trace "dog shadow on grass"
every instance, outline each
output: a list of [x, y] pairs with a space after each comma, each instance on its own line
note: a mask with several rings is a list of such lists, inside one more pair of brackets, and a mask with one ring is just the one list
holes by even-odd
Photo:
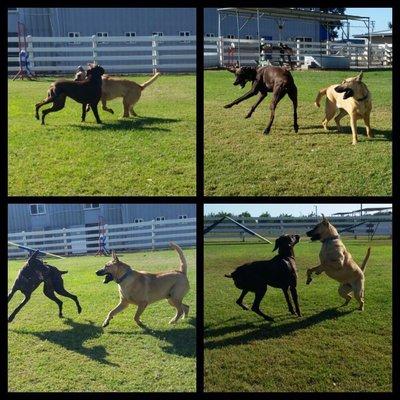
[[175, 325], [170, 325], [164, 329], [154, 329], [149, 326], [144, 326], [146, 327], [136, 329], [131, 332], [123, 331], [108, 331], [109, 334], [117, 334], [132, 337], [132, 335], [140, 335], [151, 336], [160, 341], [160, 348], [166, 353], [191, 358], [195, 357], [196, 353], [196, 318], [192, 317], [179, 322]]
[[[335, 134], [339, 134], [352, 135], [351, 126], [343, 126], [339, 132], [335, 126], [328, 126], [328, 131], [325, 131], [321, 125], [309, 125], [307, 126], [300, 126], [299, 131], [300, 135], [312, 135]], [[372, 141], [392, 141], [392, 130], [383, 130], [372, 127], [372, 131], [375, 137], [369, 140]], [[366, 131], [363, 126], [362, 129], [358, 130], [358, 136], [366, 138]], [[305, 129], [312, 129], [317, 131], [309, 132], [304, 132]]]
[[64, 324], [72, 328], [67, 330], [56, 330], [37, 332], [38, 331], [20, 330], [13, 330], [15, 333], [33, 335], [44, 341], [48, 341], [63, 347], [68, 350], [78, 353], [102, 364], [113, 366], [117, 366], [119, 365], [106, 360], [108, 354], [104, 346], [100, 345], [91, 347], [85, 347], [84, 342], [101, 336], [103, 332], [102, 328], [95, 325], [91, 320], [86, 323], [80, 323], [68, 318], [63, 320]]
[[78, 124], [71, 125], [84, 131], [94, 131], [99, 132], [108, 129], [112, 131], [126, 130], [137, 131], [147, 131], [168, 132], [172, 130], [167, 127], [162, 127], [161, 125], [171, 124], [182, 121], [179, 119], [168, 118], [152, 117], [147, 117], [143, 116], [145, 117], [140, 117], [119, 119], [111, 121], [107, 120], [100, 126], [97, 124], [84, 123]]
[[[225, 326], [217, 328], [205, 328], [204, 335], [206, 340], [205, 345], [205, 349], [215, 349], [222, 348], [226, 346], [244, 344], [258, 340], [266, 340], [276, 338], [280, 338], [286, 335], [290, 335], [298, 330], [306, 329], [312, 326], [327, 320], [335, 319], [351, 313], [355, 310], [348, 310], [344, 311], [337, 308], [330, 308], [309, 317], [302, 317], [290, 323], [275, 325], [265, 321], [261, 321], [257, 323], [247, 323], [230, 326]], [[229, 334], [235, 334], [235, 336], [222, 339], [212, 339]], [[239, 333], [245, 331], [243, 334]]]

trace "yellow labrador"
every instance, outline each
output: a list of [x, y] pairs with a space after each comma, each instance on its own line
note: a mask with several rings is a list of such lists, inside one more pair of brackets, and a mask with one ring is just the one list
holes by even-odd
[[182, 302], [184, 297], [189, 290], [189, 284], [187, 276], [187, 263], [182, 250], [176, 243], [171, 242], [170, 247], [176, 250], [180, 258], [180, 265], [178, 270], [156, 273], [151, 273], [143, 271], [137, 271], [119, 260], [114, 251], [112, 254], [112, 260], [107, 263], [104, 267], [95, 273], [99, 276], [106, 276], [104, 283], [108, 283], [111, 280], [115, 280], [119, 284], [120, 302], [114, 309], [110, 311], [103, 323], [103, 327], [107, 326], [112, 318], [131, 304], [137, 305], [137, 310], [133, 320], [140, 326], [144, 326], [140, 319], [140, 316], [148, 305], [155, 302], [163, 299], [167, 299], [171, 306], [176, 307], [176, 314], [170, 321], [170, 323], [175, 323], [182, 317], [187, 317], [190, 307]]
[[318, 94], [315, 101], [315, 106], [320, 107], [320, 99], [326, 94], [325, 118], [322, 123], [325, 130], [327, 130], [327, 124], [335, 115], [337, 108], [339, 112], [335, 118], [337, 129], [341, 130], [340, 121], [345, 115], [349, 114], [352, 133], [352, 143], [354, 146], [357, 142], [357, 119], [363, 119], [366, 127], [367, 137], [372, 138], [373, 134], [370, 127], [370, 115], [372, 108], [371, 95], [367, 87], [362, 81], [362, 71], [358, 76], [346, 79], [339, 85], [332, 85], [327, 88], [321, 89]]
[[370, 255], [370, 249], [369, 247], [361, 267], [358, 266], [340, 239], [339, 235], [335, 227], [323, 216], [323, 220], [319, 223], [311, 230], [306, 233], [309, 238], [313, 241], [318, 240], [322, 242], [322, 247], [319, 255], [320, 259], [320, 265], [307, 270], [307, 285], [312, 281], [312, 273], [320, 274], [324, 272], [330, 277], [341, 283], [339, 284], [339, 295], [345, 299], [343, 306], [347, 305], [350, 301], [353, 293], [355, 298], [359, 303], [359, 310], [364, 310], [364, 286], [365, 278], [364, 273], [367, 261]]

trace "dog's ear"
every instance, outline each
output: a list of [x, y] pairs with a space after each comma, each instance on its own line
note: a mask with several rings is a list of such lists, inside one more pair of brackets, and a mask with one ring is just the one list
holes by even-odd
[[281, 238], [277, 238], [275, 241], [275, 246], [273, 250], [271, 251], [276, 251], [278, 249], [279, 245], [279, 239]]
[[36, 258], [39, 253], [39, 250], [35, 250], [30, 256], [28, 259], [28, 261], [33, 259], [37, 259]]
[[112, 257], [114, 262], [119, 262], [119, 260], [114, 250], [112, 250]]
[[228, 71], [234, 74], [236, 73], [236, 69], [237, 68], [233, 67], [230, 66], [226, 68], [227, 70]]
[[358, 76], [357, 74], [356, 80], [357, 82], [361, 82], [363, 76], [363, 72], [362, 70]]
[[322, 218], [322, 223], [326, 225], [330, 223], [329, 222], [328, 219], [323, 215], [325, 214], [321, 214], [323, 219]]

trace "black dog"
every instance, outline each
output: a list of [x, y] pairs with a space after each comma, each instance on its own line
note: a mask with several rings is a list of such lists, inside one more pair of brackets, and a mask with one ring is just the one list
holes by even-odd
[[20, 290], [24, 294], [25, 298], [22, 302], [11, 314], [8, 319], [8, 323], [14, 319], [16, 315], [29, 300], [33, 291], [43, 282], [44, 284], [43, 291], [46, 296], [58, 304], [59, 311], [59, 317], [62, 318], [62, 301], [55, 296], [54, 291], [63, 296], [68, 297], [75, 301], [77, 308], [79, 314], [82, 309], [76, 296], [65, 290], [62, 275], [69, 271], [61, 271], [53, 266], [45, 264], [40, 260], [36, 258], [39, 251], [37, 250], [31, 256], [20, 271], [8, 296], [8, 303], [11, 299], [16, 291]]
[[39, 121], [39, 108], [48, 103], [53, 103], [52, 107], [43, 111], [42, 114], [42, 125], [44, 125], [45, 117], [48, 113], [61, 110], [65, 105], [66, 98], [69, 97], [82, 104], [82, 122], [84, 122], [86, 117], [86, 105], [89, 104], [92, 109], [98, 124], [102, 123], [99, 117], [97, 107], [99, 101], [100, 101], [102, 90], [102, 76], [105, 72], [103, 68], [99, 66], [95, 66], [86, 72], [87, 76], [85, 80], [79, 81], [58, 80], [51, 85], [46, 99], [41, 102], [36, 104], [36, 117]]
[[[274, 251], [279, 248], [278, 255], [271, 260], [263, 261], [257, 261], [245, 264], [239, 267], [229, 275], [224, 276], [233, 279], [236, 287], [242, 290], [242, 292], [236, 303], [245, 310], [249, 308], [242, 303], [245, 296], [248, 292], [255, 292], [255, 298], [251, 310], [270, 322], [274, 320], [262, 312], [259, 307], [262, 300], [267, 290], [267, 285], [282, 289], [290, 312], [300, 317], [301, 314], [298, 302], [298, 297], [296, 288], [297, 284], [297, 273], [293, 249], [300, 239], [299, 235], [284, 235], [276, 239]], [[289, 288], [295, 305], [294, 311], [289, 295]]]
[[247, 82], [252, 82], [252, 87], [249, 92], [232, 102], [224, 106], [224, 108], [229, 108], [259, 93], [259, 98], [253, 106], [245, 118], [250, 118], [252, 114], [258, 106], [268, 94], [268, 92], [272, 92], [273, 96], [270, 106], [271, 113], [269, 123], [263, 134], [269, 134], [274, 118], [276, 108], [278, 103], [287, 93], [293, 104], [294, 116], [294, 131], [298, 133], [297, 114], [297, 88], [290, 72], [283, 68], [270, 66], [262, 67], [235, 67], [227, 69], [236, 75], [236, 79], [233, 85], [240, 85], [243, 89]]

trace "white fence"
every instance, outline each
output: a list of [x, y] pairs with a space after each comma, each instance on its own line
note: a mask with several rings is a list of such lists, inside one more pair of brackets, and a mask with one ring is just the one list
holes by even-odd
[[[305, 232], [313, 228], [320, 219], [304, 217], [270, 218], [239, 218], [234, 219], [259, 234], [271, 238], [275, 238], [283, 234], [299, 234], [304, 236]], [[328, 217], [332, 224], [339, 230], [364, 222], [362, 225], [356, 226], [350, 230], [342, 233], [342, 235], [361, 236], [370, 236], [373, 234], [377, 236], [392, 237], [392, 215], [371, 216], [355, 217], [342, 218], [344, 217]], [[205, 235], [205, 241], [226, 240], [244, 240], [251, 236], [229, 220], [224, 220], [212, 230]], [[219, 218], [205, 218], [204, 227], [208, 227]]]
[[[167, 248], [170, 241], [176, 241], [181, 247], [196, 246], [196, 218], [159, 221], [148, 221], [144, 222], [112, 225], [105, 225], [104, 227], [107, 238], [106, 247], [112, 250], [125, 251]], [[28, 247], [61, 255], [83, 254], [97, 252], [99, 245], [99, 228], [95, 227], [82, 227], [43, 231], [11, 233], [7, 235], [9, 241]], [[8, 258], [27, 256], [28, 251], [9, 245]]]
[[[157, 70], [163, 72], [194, 72], [196, 68], [196, 36], [173, 36], [99, 37], [95, 36], [87, 37], [38, 37], [26, 36], [31, 71], [38, 73], [62, 73], [75, 71], [78, 65], [84, 65], [89, 62], [97, 62], [108, 72], [126, 73], [131, 72], [149, 72]], [[12, 73], [18, 71], [19, 50], [17, 37], [8, 37], [8, 72]]]
[[[293, 50], [293, 54], [290, 59], [299, 67], [304, 64], [305, 57], [313, 57], [318, 63], [326, 56], [344, 57], [348, 59], [350, 67], [374, 68], [379, 67], [387, 67], [392, 65], [392, 44], [372, 44], [369, 49], [367, 44], [340, 43], [334, 42], [302, 42], [298, 41], [288, 42], [284, 43]], [[209, 37], [204, 37], [204, 67], [221, 67], [235, 63], [239, 58], [242, 65], [255, 65], [255, 60], [259, 61], [260, 53], [260, 46], [266, 43], [276, 46], [280, 45], [278, 41], [273, 41], [238, 39], [233, 39]], [[278, 50], [271, 53], [266, 53], [262, 56], [273, 64], [277, 64], [281, 56]], [[235, 46], [232, 52], [232, 42]]]

